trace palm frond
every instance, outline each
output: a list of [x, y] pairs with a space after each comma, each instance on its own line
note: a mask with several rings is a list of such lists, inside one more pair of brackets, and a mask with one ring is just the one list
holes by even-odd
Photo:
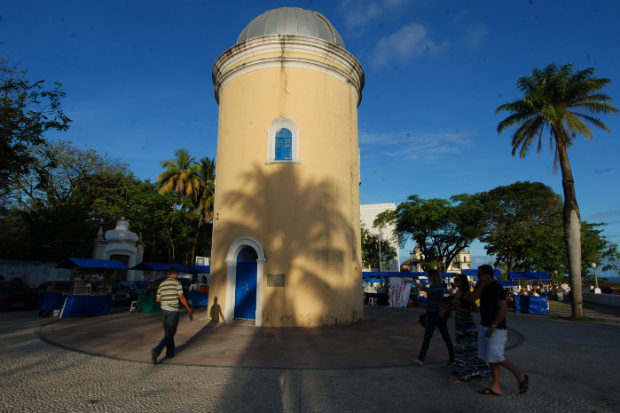
[[[522, 99], [498, 106], [495, 113], [506, 112], [510, 114], [497, 125], [498, 134], [511, 127], [517, 127], [511, 141], [513, 157], [518, 151], [521, 158], [525, 156], [530, 145], [537, 139], [537, 153], [541, 150], [543, 129], [549, 127], [550, 146], [552, 151], [555, 143], [554, 169], [558, 159], [557, 144], [560, 140], [568, 147], [572, 144], [573, 136], [582, 135], [589, 139], [593, 136], [586, 122], [604, 130], [609, 131], [606, 125], [599, 119], [590, 115], [597, 113], [617, 113], [618, 109], [610, 103], [610, 97], [598, 91], [610, 83], [610, 79], [602, 78], [595, 78], [593, 67], [576, 72], [572, 63], [561, 66], [551, 64], [542, 69], [534, 68], [529, 76], [518, 78], [517, 87], [523, 94]], [[579, 112], [571, 111], [571, 108], [580, 108]]]
[[[597, 127], [604, 130], [609, 133], [610, 131], [608, 127], [599, 119], [592, 116], [576, 112], [571, 112], [571, 115], [578, 118], [581, 118], [591, 123]], [[587, 128], [588, 127], [584, 125], [584, 127], [586, 127]], [[591, 132], [589, 136], [591, 137]]]

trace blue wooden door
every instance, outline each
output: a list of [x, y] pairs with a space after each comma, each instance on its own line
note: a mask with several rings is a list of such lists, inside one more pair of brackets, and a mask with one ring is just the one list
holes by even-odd
[[253, 248], [246, 246], [239, 254], [237, 259], [236, 274], [235, 304], [234, 317], [237, 319], [245, 319], [254, 320], [256, 311], [256, 296], [257, 274], [257, 254]]

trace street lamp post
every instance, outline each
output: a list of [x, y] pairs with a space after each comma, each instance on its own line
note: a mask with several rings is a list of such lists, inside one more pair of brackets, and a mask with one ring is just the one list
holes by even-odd
[[596, 263], [591, 263], [591, 265], [593, 269], [595, 281], [595, 286], [594, 293], [597, 294], [601, 294], [601, 289], [599, 288], [598, 281], [596, 273], [596, 269], [597, 265]]
[[381, 243], [382, 239], [381, 232], [379, 232], [378, 237], [379, 256], [379, 272], [382, 272], [382, 260]]

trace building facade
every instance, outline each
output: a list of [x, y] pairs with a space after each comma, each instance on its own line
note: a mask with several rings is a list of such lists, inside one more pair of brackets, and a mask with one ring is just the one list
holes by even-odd
[[[117, 260], [131, 268], [142, 262], [144, 253], [144, 245], [141, 236], [129, 230], [129, 222], [123, 216], [117, 223], [115, 229], [103, 232], [101, 227], [94, 242], [93, 255], [93, 259], [113, 260]], [[132, 270], [117, 270], [116, 276], [118, 281], [125, 280], [142, 280], [142, 271]]]
[[[461, 250], [453, 260], [449, 264], [445, 271], [451, 273], [460, 273], [464, 269], [472, 269], [471, 256], [470, 251]], [[424, 255], [417, 245], [414, 250], [415, 251], [410, 252], [410, 259], [402, 263], [401, 267], [401, 271], [418, 272], [423, 272], [422, 263], [424, 260]]]

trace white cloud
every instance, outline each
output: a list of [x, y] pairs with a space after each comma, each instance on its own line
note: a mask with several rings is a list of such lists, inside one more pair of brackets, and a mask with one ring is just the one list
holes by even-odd
[[390, 158], [397, 157], [404, 160], [414, 160], [424, 162], [433, 162], [446, 157], [460, 154], [466, 148], [471, 146], [474, 142], [468, 136], [464, 134], [440, 132], [435, 133], [405, 132], [390, 134], [381, 133], [375, 134], [360, 131], [359, 136], [359, 140], [362, 156], [366, 158], [373, 157], [379, 157]]
[[362, 29], [370, 22], [381, 17], [384, 14], [396, 11], [408, 2], [408, 0], [373, 0], [369, 1], [355, 0], [340, 0], [340, 9], [344, 17], [347, 29], [352, 30], [357, 30]]
[[417, 23], [413, 23], [404, 27], [387, 37], [381, 38], [378, 42], [373, 53], [372, 63], [373, 69], [378, 69], [392, 61], [406, 60], [416, 55], [423, 53], [436, 53], [442, 50], [446, 44], [440, 44], [430, 38], [427, 27]]

